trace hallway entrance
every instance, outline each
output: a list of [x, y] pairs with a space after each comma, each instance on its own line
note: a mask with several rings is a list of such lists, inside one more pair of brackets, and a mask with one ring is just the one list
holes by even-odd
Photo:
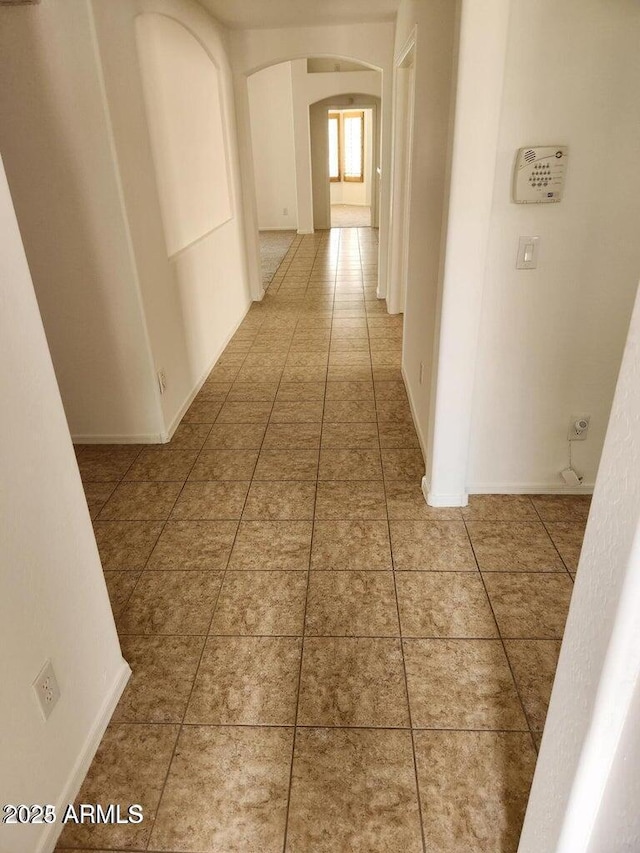
[[360, 849], [390, 853], [427, 850], [482, 849], [515, 853], [544, 720], [589, 503], [583, 496], [472, 496], [467, 509], [427, 507], [419, 487], [424, 465], [400, 371], [402, 324], [376, 297], [377, 230], [345, 228], [294, 238], [261, 303], [254, 304], [166, 447], [79, 447], [78, 457], [123, 650], [133, 673], [79, 795], [79, 801], [124, 802], [132, 791], [147, 815], [143, 826], [67, 826], [58, 850], [78, 848], [239, 851], [327, 851]]

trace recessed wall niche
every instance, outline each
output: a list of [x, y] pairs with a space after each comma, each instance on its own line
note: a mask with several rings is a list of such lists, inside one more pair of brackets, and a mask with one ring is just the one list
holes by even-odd
[[172, 18], [157, 13], [145, 13], [136, 17], [136, 37], [151, 145], [158, 187], [168, 256], [174, 255], [229, 220], [232, 216], [222, 98], [220, 91], [220, 75], [217, 67], [202, 45], [187, 28]]

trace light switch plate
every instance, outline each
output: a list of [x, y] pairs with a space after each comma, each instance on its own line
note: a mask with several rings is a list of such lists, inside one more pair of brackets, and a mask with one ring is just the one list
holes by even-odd
[[516, 269], [533, 269], [537, 268], [538, 257], [540, 238], [539, 236], [521, 236], [519, 239]]

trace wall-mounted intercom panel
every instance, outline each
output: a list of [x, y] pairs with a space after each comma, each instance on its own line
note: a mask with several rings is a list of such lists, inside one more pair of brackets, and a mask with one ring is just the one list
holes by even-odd
[[517, 203], [558, 203], [562, 198], [568, 153], [567, 146], [559, 145], [557, 146], [527, 147], [519, 149], [514, 169], [513, 186], [513, 200]]

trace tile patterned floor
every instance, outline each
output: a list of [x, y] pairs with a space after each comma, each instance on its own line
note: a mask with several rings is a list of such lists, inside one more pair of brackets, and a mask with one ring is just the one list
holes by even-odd
[[376, 231], [355, 228], [295, 239], [261, 304], [255, 304], [196, 398], [171, 442], [163, 447], [80, 447], [78, 454], [123, 650], [134, 671], [79, 796], [81, 802], [142, 802], [146, 813], [143, 825], [66, 827], [58, 850], [141, 850], [210, 853], [420, 853], [506, 853], [515, 852], [544, 719], [589, 504], [583, 497], [473, 496], [465, 509], [429, 509], [420, 492], [422, 461], [400, 373], [401, 318], [388, 316], [376, 296]]

